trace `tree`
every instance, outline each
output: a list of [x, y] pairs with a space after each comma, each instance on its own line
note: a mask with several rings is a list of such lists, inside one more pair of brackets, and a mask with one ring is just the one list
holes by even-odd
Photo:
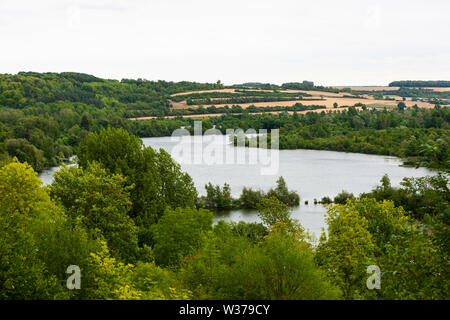
[[130, 279], [134, 266], [131, 264], [126, 264], [119, 262], [113, 257], [111, 256], [108, 248], [106, 242], [103, 242], [101, 250], [95, 253], [91, 253], [86, 271], [84, 272], [85, 276], [83, 282], [85, 285], [82, 289], [82, 299], [100, 299], [104, 300], [108, 299], [125, 300], [133, 300], [140, 299], [142, 295], [142, 292], [134, 288], [130, 283]]
[[315, 264], [313, 252], [305, 243], [297, 241], [282, 232], [273, 232], [261, 245], [250, 248], [236, 257], [236, 262], [228, 272], [224, 274], [222, 293], [220, 299], [259, 299], [263, 300], [274, 299], [288, 300], [337, 299], [341, 297], [340, 290], [331, 284], [324, 274]]
[[52, 299], [57, 292], [58, 286], [56, 277], [49, 274], [44, 263], [39, 258], [39, 249], [34, 241], [32, 233], [27, 230], [27, 226], [29, 218], [25, 216], [17, 211], [11, 212], [0, 206], [0, 247], [0, 299], [24, 300], [31, 299]]
[[230, 210], [233, 206], [233, 199], [231, 195], [231, 191], [229, 186], [226, 182], [222, 189], [219, 185], [213, 186], [210, 182], [205, 187], [207, 193], [204, 204], [206, 208], [218, 209], [225, 210]]
[[360, 216], [353, 203], [350, 201], [345, 205], [338, 204], [328, 208], [328, 215], [326, 219], [328, 226], [328, 238], [323, 234], [317, 249], [316, 260], [328, 273], [334, 283], [342, 289], [345, 299], [354, 299], [362, 296], [362, 292], [366, 290], [366, 267], [374, 262], [374, 256], [376, 248], [372, 236], [368, 230], [368, 220], [364, 217]]
[[0, 168], [0, 235], [0, 291], [0, 299], [46, 299], [51, 298], [57, 293], [57, 285], [56, 278], [48, 273], [45, 265], [39, 258], [39, 250], [30, 227], [32, 221], [39, 218], [43, 210], [51, 210], [55, 208], [46, 192], [40, 186], [41, 182], [30, 165], [19, 163], [16, 158], [12, 162]]
[[257, 205], [258, 215], [266, 226], [271, 226], [279, 222], [286, 223], [290, 223], [291, 221], [290, 217], [291, 213], [291, 209], [286, 205], [278, 200], [277, 198], [273, 197], [265, 198]]
[[354, 197], [354, 195], [353, 194], [348, 192], [344, 190], [336, 196], [334, 198], [334, 203], [339, 204], [345, 204], [348, 199], [353, 199]]
[[137, 247], [137, 230], [133, 221], [127, 214], [131, 207], [130, 194], [131, 186], [125, 186], [126, 180], [122, 175], [118, 174], [109, 175], [99, 164], [94, 162], [86, 168], [64, 167], [54, 174], [54, 180], [50, 188], [51, 197], [62, 204], [67, 211], [68, 215], [74, 219], [80, 218], [83, 224], [95, 237], [104, 236], [108, 243], [113, 255], [130, 259], [135, 258]]
[[382, 285], [379, 295], [381, 299], [402, 299], [406, 300], [425, 299], [430, 299], [437, 300], [446, 299], [450, 293], [450, 286], [448, 282], [449, 273], [448, 266], [448, 256], [442, 255], [438, 248], [432, 242], [429, 236], [418, 231], [414, 231], [393, 238], [384, 248], [384, 254], [379, 258], [379, 262], [382, 273]]
[[264, 192], [261, 190], [253, 190], [249, 188], [244, 187], [240, 196], [239, 200], [241, 207], [246, 208], [252, 208], [256, 209], [258, 204], [265, 196]]
[[173, 209], [167, 208], [164, 214], [157, 224], [153, 225], [152, 230], [153, 231], [155, 244], [153, 248], [156, 264], [166, 266], [176, 266], [180, 264], [183, 257], [191, 256], [195, 254], [202, 244], [207, 231], [211, 230], [212, 224], [213, 214], [207, 210], [201, 209], [197, 210], [189, 208], [181, 208]]
[[283, 177], [280, 176], [277, 181], [277, 185], [275, 189], [271, 189], [267, 194], [267, 197], [275, 197], [281, 202], [289, 206], [295, 206], [299, 205], [300, 201], [300, 198], [298, 194], [294, 191], [289, 191], [286, 183]]
[[89, 131], [90, 129], [90, 125], [88, 117], [85, 115], [83, 115], [81, 119], [81, 122], [80, 127], [85, 130]]
[[16, 157], [22, 162], [26, 162], [31, 165], [34, 169], [38, 171], [42, 170], [45, 162], [44, 155], [43, 151], [37, 148], [25, 139], [9, 139], [5, 141], [5, 148], [8, 153], [11, 157]]
[[132, 207], [129, 213], [139, 228], [139, 243], [144, 244], [151, 244], [153, 240], [149, 231], [150, 226], [158, 221], [167, 206], [180, 207], [194, 207], [197, 199], [197, 192], [189, 175], [181, 171], [179, 164], [175, 163], [168, 153], [162, 150], [158, 153], [150, 147], [144, 148], [141, 140], [122, 129], [107, 128], [102, 130], [98, 133], [90, 133], [80, 145], [78, 153], [79, 163], [82, 168], [86, 168], [89, 162], [96, 161], [111, 173], [122, 174], [126, 179], [126, 184], [134, 187], [130, 192]]
[[26, 163], [19, 163], [16, 157], [12, 162], [0, 168], [0, 207], [6, 212], [14, 213], [15, 212], [27, 216], [35, 215], [40, 208], [45, 208], [54, 207], [48, 195], [43, 188], [39, 187], [42, 183], [31, 166]]

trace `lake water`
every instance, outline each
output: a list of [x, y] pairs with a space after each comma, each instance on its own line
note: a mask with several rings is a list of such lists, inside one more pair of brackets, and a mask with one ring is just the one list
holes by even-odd
[[[278, 171], [273, 175], [261, 175], [261, 168], [265, 165], [251, 164], [231, 164], [181, 163], [182, 169], [190, 174], [200, 195], [206, 195], [205, 186], [208, 182], [221, 185], [229, 183], [233, 197], [239, 197], [244, 186], [266, 191], [275, 186], [279, 176], [283, 176], [290, 190], [294, 190], [301, 196], [301, 205], [293, 209], [292, 217], [299, 220], [301, 224], [319, 238], [322, 228], [326, 228], [325, 218], [326, 210], [322, 205], [313, 205], [314, 198], [319, 200], [324, 196], [334, 197], [344, 189], [357, 195], [363, 192], [367, 192], [377, 185], [384, 174], [388, 174], [393, 186], [398, 186], [404, 177], [418, 177], [433, 173], [429, 169], [419, 168], [401, 167], [402, 161], [395, 157], [312, 150], [279, 150]], [[234, 210], [217, 215], [215, 219], [252, 222], [259, 220], [256, 210]], [[180, 142], [173, 141], [171, 137], [163, 137], [159, 138], [143, 138], [144, 145], [157, 149], [161, 148], [171, 153]], [[234, 147], [225, 139], [210, 139], [205, 144], [203, 136], [203, 145], [221, 145], [219, 153], [223, 154], [236, 152], [238, 148]], [[248, 160], [249, 154], [249, 148], [241, 148]], [[190, 153], [194, 153], [194, 147], [191, 147]], [[304, 200], [308, 200], [309, 204], [305, 205]]]
[[[266, 191], [275, 186], [279, 176], [283, 176], [290, 190], [294, 190], [301, 196], [301, 205], [293, 209], [292, 217], [299, 220], [304, 227], [319, 237], [321, 233], [322, 228], [326, 228], [325, 218], [326, 210], [323, 206], [313, 204], [314, 197], [319, 200], [324, 196], [334, 197], [344, 189], [357, 195], [363, 192], [367, 192], [377, 185], [384, 174], [388, 174], [393, 186], [398, 186], [403, 177], [418, 177], [433, 174], [429, 169], [420, 168], [401, 167], [401, 160], [394, 157], [328, 151], [306, 150], [280, 150], [278, 154], [278, 170], [272, 175], [262, 175], [260, 169], [268, 165], [247, 163], [220, 164], [196, 163], [193, 159], [190, 164], [185, 161], [181, 163], [181, 168], [191, 176], [200, 195], [206, 195], [205, 186], [208, 182], [221, 185], [229, 183], [233, 197], [238, 197], [244, 186]], [[228, 154], [235, 154], [242, 152], [248, 161], [250, 152], [249, 148], [239, 148], [231, 146], [227, 139], [221, 139], [200, 137], [199, 141], [192, 143], [185, 141], [183, 146], [190, 145], [190, 149], [186, 148], [188, 155], [193, 155], [197, 152], [196, 145], [202, 142], [204, 154], [208, 146], [213, 146], [219, 157]], [[183, 145], [169, 137], [142, 138], [145, 145], [157, 149], [161, 148], [170, 153]], [[258, 220], [257, 212], [253, 210], [235, 210], [217, 215], [215, 220], [221, 219], [226, 220], [253, 222]], [[39, 176], [45, 184], [51, 183], [53, 173], [59, 168], [55, 167], [42, 172]], [[309, 201], [309, 205], [304, 204], [305, 199]]]

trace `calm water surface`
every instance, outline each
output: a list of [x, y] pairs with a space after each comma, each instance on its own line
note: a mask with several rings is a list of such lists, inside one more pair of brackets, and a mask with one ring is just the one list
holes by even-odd
[[[237, 164], [208, 164], [181, 163], [182, 169], [190, 174], [200, 195], [206, 195], [205, 186], [208, 182], [221, 185], [229, 183], [233, 196], [238, 197], [244, 186], [266, 191], [275, 186], [279, 176], [283, 176], [289, 188], [298, 192], [301, 198], [301, 205], [293, 209], [293, 217], [299, 220], [303, 226], [319, 237], [322, 229], [327, 227], [324, 218], [326, 210], [322, 205], [313, 205], [314, 198], [319, 200], [324, 196], [334, 197], [343, 190], [357, 194], [369, 191], [378, 184], [383, 174], [388, 174], [393, 186], [398, 186], [403, 177], [418, 177], [433, 173], [423, 167], [418, 169], [398, 166], [403, 163], [398, 158], [392, 157], [328, 151], [306, 150], [279, 150], [279, 169], [276, 175], [261, 175], [261, 165]], [[259, 220], [255, 210], [234, 210], [216, 216], [216, 219], [253, 222]], [[170, 153], [172, 148], [179, 143], [170, 137], [160, 138], [143, 138], [144, 145], [158, 149], [162, 148]], [[223, 145], [222, 153], [231, 152], [237, 149], [224, 141], [213, 139], [210, 143]], [[309, 205], [304, 204], [305, 199], [309, 201]], [[245, 151], [248, 157], [249, 150], [247, 147]], [[193, 146], [190, 152], [194, 152]]]
[[[383, 174], [388, 174], [393, 186], [398, 186], [403, 177], [418, 177], [433, 174], [430, 170], [423, 168], [418, 169], [398, 166], [402, 163], [400, 159], [393, 157], [327, 151], [305, 150], [279, 150], [278, 171], [273, 175], [261, 175], [261, 168], [268, 165], [242, 164], [209, 164], [181, 163], [181, 168], [191, 176], [200, 195], [206, 195], [205, 186], [208, 182], [221, 185], [229, 183], [233, 196], [238, 197], [244, 186], [266, 191], [274, 187], [279, 176], [283, 176], [289, 188], [298, 192], [301, 198], [301, 205], [293, 209], [293, 217], [299, 220], [303, 226], [319, 237], [322, 228], [326, 228], [325, 218], [326, 210], [323, 206], [313, 204], [314, 197], [319, 200], [324, 196], [334, 197], [343, 190], [357, 194], [369, 191], [378, 184]], [[257, 212], [253, 210], [234, 210], [216, 215], [215, 220], [240, 221], [252, 222], [258, 221]], [[171, 137], [143, 138], [144, 145], [157, 149], [163, 149], [170, 153], [175, 146], [180, 146], [179, 142], [173, 141]], [[209, 145], [215, 147], [221, 155], [236, 152], [237, 148], [230, 145], [226, 139], [210, 139], [204, 140], [203, 146]], [[39, 174], [45, 185], [51, 183], [53, 173], [59, 169], [54, 167]], [[248, 157], [249, 149], [239, 149]], [[186, 150], [193, 155], [195, 149], [191, 143], [192, 148]], [[304, 204], [305, 199], [309, 201], [309, 205]]]

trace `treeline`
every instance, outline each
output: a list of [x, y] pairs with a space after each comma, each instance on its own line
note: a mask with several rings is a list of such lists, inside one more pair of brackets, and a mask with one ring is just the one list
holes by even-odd
[[221, 99], [217, 99], [211, 100], [210, 98], [202, 99], [187, 99], [186, 101], [187, 105], [205, 105], [226, 104], [232, 104], [260, 102], [268, 102], [285, 101], [300, 100], [304, 99], [300, 96], [292, 97], [273, 97], [269, 96], [261, 97], [250, 97], [244, 96], [246, 97], [237, 97]]
[[226, 105], [222, 107], [211, 106], [206, 108], [202, 106], [196, 108], [178, 109], [172, 111], [169, 115], [176, 116], [190, 115], [201, 114], [215, 114], [219, 113], [228, 114], [235, 114], [263, 112], [291, 111], [302, 111], [322, 109], [326, 109], [326, 106], [314, 105], [310, 105], [306, 106], [301, 103], [296, 103], [292, 106], [259, 106], [251, 105], [245, 108], [239, 105], [233, 105], [230, 107]]
[[431, 81], [411, 80], [406, 80], [404, 81], [394, 81], [390, 83], [389, 84], [390, 87], [450, 87], [450, 81], [439, 80], [437, 81]]
[[[10, 161], [14, 157], [31, 165], [35, 170], [40, 171], [45, 167], [55, 165], [74, 154], [81, 140], [90, 132], [97, 132], [106, 127], [121, 127], [139, 136], [167, 136], [181, 126], [190, 126], [194, 120], [178, 119], [151, 121], [128, 121], [125, 117], [154, 115], [158, 116], [209, 113], [224, 113], [223, 117], [204, 121], [204, 128], [209, 128], [214, 124], [226, 128], [282, 128], [281, 148], [317, 148], [334, 150], [396, 155], [411, 158], [412, 163], [429, 162], [428, 156], [433, 163], [446, 161], [448, 136], [446, 129], [448, 125], [448, 112], [445, 108], [439, 111], [414, 108], [403, 113], [395, 112], [391, 115], [378, 111], [366, 111], [360, 112], [353, 110], [335, 115], [251, 115], [247, 113], [316, 110], [324, 106], [304, 106], [299, 103], [289, 107], [261, 107], [251, 106], [245, 109], [238, 105], [181, 110], [171, 110], [169, 101], [170, 94], [190, 90], [213, 89], [223, 88], [222, 84], [201, 84], [186, 82], [147, 81], [142, 79], [121, 81], [101, 79], [90, 75], [75, 73], [30, 73], [16, 75], [0, 74], [0, 162]], [[367, 129], [378, 130], [373, 140], [371, 131], [361, 132]], [[384, 147], [383, 140], [394, 140]], [[422, 147], [414, 147], [415, 141]], [[417, 90], [410, 88], [401, 88], [407, 90]], [[392, 129], [389, 133], [381, 131]]]
[[125, 119], [126, 115], [134, 110], [144, 110], [153, 114], [162, 115], [170, 113], [168, 97], [173, 93], [191, 90], [222, 88], [222, 84], [202, 84], [186, 82], [176, 82], [137, 80], [105, 80], [90, 75], [77, 73], [46, 73], [22, 72], [16, 75], [0, 74], [0, 161], [7, 161], [15, 157], [21, 161], [29, 163], [37, 172], [48, 166], [53, 166], [72, 155], [80, 142], [90, 131], [98, 131], [109, 126], [126, 128], [131, 132], [131, 127]]
[[231, 191], [229, 185], [225, 183], [222, 188], [218, 185], [215, 186], [210, 183], [205, 185], [206, 195], [199, 198], [198, 207], [217, 211], [218, 210], [247, 209], [256, 209], [258, 204], [264, 199], [269, 198], [273, 198], [290, 207], [297, 206], [300, 204], [300, 196], [294, 191], [289, 190], [283, 177], [280, 177], [277, 181], [277, 186], [271, 189], [267, 192], [244, 187], [239, 198], [233, 198], [231, 195]]
[[234, 88], [247, 89], [258, 88], [262, 90], [303, 90], [310, 90], [323, 91], [337, 93], [341, 91], [346, 91], [344, 90], [340, 90], [336, 88], [320, 86], [315, 86], [313, 81], [306, 81], [301, 82], [297, 82], [283, 83], [281, 86], [279, 85], [267, 83], [266, 84], [255, 82], [251, 82], [238, 85], [231, 86]]
[[[306, 149], [327, 150], [398, 156], [405, 159], [406, 163], [431, 167], [449, 169], [450, 141], [449, 125], [450, 117], [450, 110], [446, 108], [425, 109], [415, 108], [405, 110], [400, 109], [392, 111], [362, 110], [358, 111], [353, 106], [347, 110], [335, 110], [329, 112], [298, 114], [268, 114], [237, 116], [224, 116], [203, 121], [204, 126], [214, 125], [218, 128], [240, 128], [245, 130], [249, 128], [280, 129], [279, 144], [279, 149]], [[270, 136], [267, 143], [270, 148]]]
[[376, 99], [383, 99], [383, 96], [399, 96], [404, 98], [411, 97], [413, 101], [424, 100], [421, 98], [431, 99], [433, 103], [445, 103], [445, 101], [441, 101], [441, 99], [450, 99], [450, 92], [440, 92], [425, 88], [400, 87], [398, 90], [382, 90], [374, 92], [375, 91], [363, 91], [365, 90], [352, 91], [353, 93], [357, 93], [371, 95]]
[[22, 72], [16, 75], [0, 74], [0, 106], [20, 109], [30, 106], [39, 107], [39, 103], [50, 103], [63, 101], [72, 102], [78, 102], [100, 108], [110, 107], [128, 110], [151, 110], [157, 114], [163, 114], [169, 107], [168, 97], [172, 94], [192, 90], [222, 89], [223, 85], [219, 83], [213, 84], [206, 84], [187, 82], [150, 81], [141, 79], [133, 80], [129, 79], [115, 80], [100, 79], [90, 75], [74, 73], [48, 73]]
[[[202, 121], [202, 129], [206, 130], [215, 126], [225, 134], [225, 128], [239, 128], [246, 130], [250, 128], [267, 129], [280, 129], [279, 149], [295, 149], [299, 148], [351, 152], [397, 156], [404, 159], [406, 165], [417, 165], [435, 168], [448, 169], [450, 152], [449, 141], [450, 137], [449, 130], [450, 112], [448, 108], [423, 109], [415, 107], [407, 109], [399, 108], [393, 111], [379, 110], [358, 110], [351, 107], [347, 110], [334, 110], [330, 112], [314, 112], [303, 114], [292, 113], [266, 114], [233, 114], [229, 113], [216, 117], [200, 119], [175, 119], [135, 121], [133, 125], [135, 129], [141, 136], [158, 136], [159, 132], [155, 131], [156, 125], [162, 129], [175, 124], [185, 127], [193, 133], [193, 121]], [[270, 137], [267, 144], [270, 148]]]
[[258, 91], [253, 88], [253, 90], [243, 89], [235, 89], [235, 92], [212, 92], [192, 93], [180, 95], [172, 96], [171, 100], [179, 102], [184, 100], [189, 101], [198, 101], [213, 101], [212, 99], [222, 98], [222, 100], [229, 99], [236, 99], [248, 97], [255, 97], [280, 98], [290, 98], [293, 100], [299, 97], [308, 97], [312, 95], [300, 92], [281, 92], [277, 90], [269, 91]]
[[[91, 133], [82, 141], [78, 153], [79, 167], [65, 167], [56, 173], [52, 184], [44, 189], [31, 166], [14, 160], [0, 166], [0, 299], [22, 300], [28, 299], [275, 299], [445, 299], [450, 295], [448, 260], [449, 256], [449, 195], [447, 175], [405, 180], [401, 188], [392, 188], [386, 177], [382, 181], [382, 185], [365, 195], [328, 208], [328, 231], [317, 243], [291, 215], [291, 208], [274, 196], [264, 197], [256, 205], [261, 223], [231, 223], [220, 221], [213, 225], [213, 213], [196, 206], [197, 193], [191, 179], [167, 153], [142, 146], [142, 141], [123, 130], [110, 128], [96, 133]], [[367, 288], [368, 266], [380, 267], [382, 286], [375, 291]], [[79, 289], [69, 290], [67, 286], [67, 268], [74, 265], [80, 268], [81, 283]]]

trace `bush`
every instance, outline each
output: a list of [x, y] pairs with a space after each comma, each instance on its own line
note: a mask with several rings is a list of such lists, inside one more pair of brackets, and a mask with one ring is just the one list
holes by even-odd
[[337, 204], [344, 204], [346, 203], [348, 199], [353, 199], [355, 198], [353, 194], [348, 192], [344, 190], [336, 196], [334, 198], [334, 203]]
[[330, 204], [332, 203], [332, 199], [330, 197], [326, 196], [322, 198], [321, 201], [322, 204]]

